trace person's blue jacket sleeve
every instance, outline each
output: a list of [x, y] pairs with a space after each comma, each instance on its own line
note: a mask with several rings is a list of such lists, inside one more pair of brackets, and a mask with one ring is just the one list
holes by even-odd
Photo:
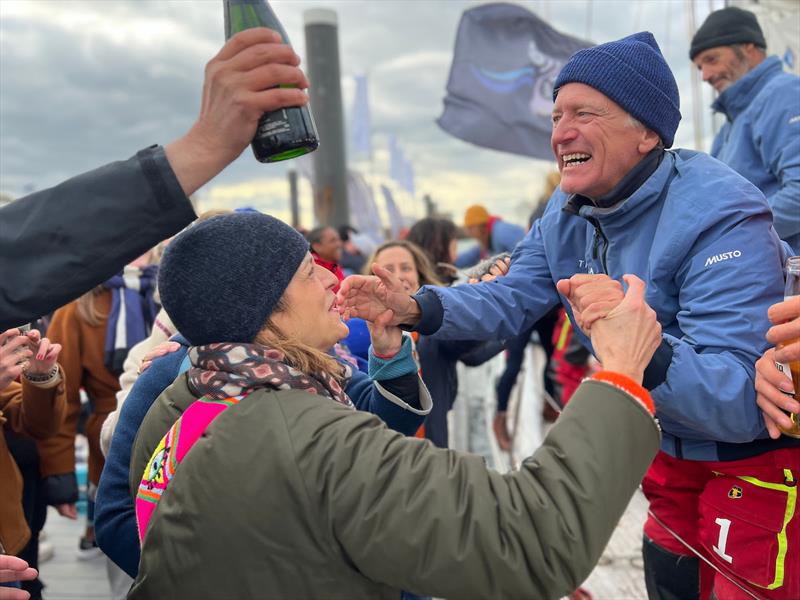
[[136, 578], [140, 555], [140, 550], [134, 505], [129, 488], [130, 461], [133, 444], [139, 428], [146, 414], [158, 396], [174, 381], [177, 376], [188, 368], [187, 347], [182, 345], [179, 350], [154, 360], [149, 368], [140, 375], [123, 405], [98, 487], [95, 510], [95, 530], [98, 544], [105, 554], [129, 575]]
[[[429, 330], [419, 326], [414, 328], [424, 334], [435, 334], [437, 339], [470, 340], [486, 341], [513, 338], [531, 326], [559, 302], [559, 296], [553, 283], [542, 239], [540, 222], [536, 222], [533, 228], [517, 246], [512, 255], [510, 268], [507, 274], [492, 281], [448, 287], [424, 286], [419, 294], [434, 296], [443, 309], [440, 327], [435, 322]], [[423, 309], [423, 320], [429, 309], [420, 302]]]
[[779, 182], [778, 190], [766, 196], [773, 213], [774, 226], [781, 239], [790, 240], [795, 252], [800, 252], [799, 242], [800, 236], [800, 79], [791, 87], [793, 97], [786, 97], [779, 100], [771, 99], [759, 118], [753, 121], [752, 137], [762, 162]]
[[515, 248], [525, 237], [525, 230], [520, 226], [500, 220], [496, 220], [493, 226], [491, 237], [491, 250], [492, 254], [507, 252], [511, 253]]
[[[767, 345], [764, 335], [769, 326], [767, 310], [771, 300], [780, 295], [780, 280], [774, 276], [782, 265], [782, 245], [771, 226], [769, 213], [765, 211], [740, 220], [734, 215], [720, 219], [695, 242], [695, 250], [674, 277], [675, 285], [680, 291], [680, 310], [676, 316], [682, 337], [664, 334], [664, 339], [672, 346], [672, 355], [664, 382], [653, 390], [653, 397], [663, 429], [681, 438], [744, 443], [764, 435], [764, 422], [755, 400], [754, 379], [754, 364]], [[715, 398], [714, 404], [698, 402], [697, 398]], [[768, 239], [768, 243], [755, 245], [749, 242], [754, 239]]]
[[474, 266], [480, 261], [480, 255], [481, 253], [480, 246], [476, 243], [457, 255], [454, 265], [457, 267], [462, 269]]

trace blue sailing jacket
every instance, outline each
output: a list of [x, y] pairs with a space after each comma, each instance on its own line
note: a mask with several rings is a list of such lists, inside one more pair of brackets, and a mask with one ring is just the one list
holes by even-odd
[[[506, 222], [499, 219], [494, 221], [491, 232], [488, 256], [492, 256], [505, 252], [512, 252], [516, 246], [525, 236], [525, 230], [518, 225]], [[481, 255], [480, 246], [476, 244], [458, 255], [455, 265], [460, 268], [470, 267], [477, 264], [481, 259]]]
[[[782, 266], [786, 251], [772, 226], [772, 217], [764, 195], [748, 181], [709, 155], [686, 150], [666, 151], [658, 167], [642, 185], [626, 199], [609, 208], [575, 204], [575, 198], [556, 190], [544, 215], [514, 251], [509, 274], [492, 282], [448, 288], [426, 287], [416, 296], [424, 314], [416, 330], [446, 339], [491, 339], [511, 337], [530, 326], [561, 300], [554, 283], [577, 273], [605, 273], [620, 281], [623, 274], [633, 273], [647, 283], [646, 300], [657, 313], [663, 329], [663, 342], [646, 373], [645, 384], [650, 386], [664, 433], [662, 449], [673, 456], [697, 460], [733, 460], [798, 442], [785, 436], [775, 441], [768, 439], [754, 393], [754, 363], [766, 347], [767, 308], [783, 296]], [[591, 350], [591, 342], [577, 329], [579, 339]]]
[[800, 253], [800, 77], [783, 71], [781, 61], [775, 56], [771, 56], [725, 90], [713, 104], [713, 109], [725, 115], [727, 120], [714, 141], [711, 154], [753, 183], [764, 193], [773, 211], [775, 228], [781, 238], [790, 244], [796, 253]]

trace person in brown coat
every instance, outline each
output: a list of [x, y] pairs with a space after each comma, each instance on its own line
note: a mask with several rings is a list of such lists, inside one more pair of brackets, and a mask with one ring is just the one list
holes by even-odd
[[87, 527], [79, 543], [78, 558], [85, 559], [101, 556], [95, 540], [93, 521], [94, 496], [104, 464], [104, 458], [100, 445], [100, 432], [106, 417], [117, 408], [116, 395], [120, 388], [118, 377], [128, 349], [148, 335], [156, 310], [151, 298], [155, 282], [148, 254], [125, 267], [124, 276], [119, 275], [56, 311], [48, 329], [50, 339], [62, 345], [61, 360], [66, 376], [66, 416], [57, 434], [39, 446], [46, 501], [55, 507], [62, 516], [75, 519], [78, 494], [75, 459], [75, 440], [81, 413], [81, 387], [89, 398], [90, 412], [82, 430], [88, 441], [88, 496]]
[[[59, 344], [51, 344], [47, 338], [40, 338], [38, 330], [23, 334], [16, 328], [0, 333], [0, 427], [41, 440], [53, 435], [58, 429], [63, 418], [66, 400], [63, 373], [56, 362], [60, 349]], [[4, 435], [0, 435], [0, 479], [3, 491], [0, 495], [0, 554], [14, 554], [22, 550], [29, 540], [30, 534], [22, 509], [22, 481], [18, 468], [7, 448]], [[21, 382], [15, 379], [21, 375]]]

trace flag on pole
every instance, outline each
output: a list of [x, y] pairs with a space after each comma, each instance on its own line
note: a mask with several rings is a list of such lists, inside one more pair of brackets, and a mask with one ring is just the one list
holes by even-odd
[[371, 131], [367, 79], [367, 75], [354, 75], [356, 88], [351, 118], [351, 150], [354, 155], [359, 155], [368, 158], [372, 158]]
[[460, 139], [480, 146], [541, 159], [553, 160], [550, 143], [553, 82], [568, 58], [577, 51], [593, 44], [559, 32], [527, 9], [513, 4], [496, 3], [481, 5], [465, 11], [459, 24], [443, 113], [436, 122], [443, 130]]
[[391, 190], [384, 185], [381, 185], [381, 190], [384, 197], [386, 209], [389, 221], [389, 226], [392, 239], [397, 239], [401, 231], [405, 225], [405, 221], [394, 200]]
[[389, 146], [390, 162], [389, 169], [391, 178], [398, 182], [410, 195], [415, 196], [414, 168], [411, 162], [407, 160], [394, 135], [389, 135]]
[[348, 199], [352, 225], [362, 233], [367, 234], [373, 239], [383, 239], [383, 229], [380, 216], [371, 187], [360, 173], [348, 168], [347, 180]]

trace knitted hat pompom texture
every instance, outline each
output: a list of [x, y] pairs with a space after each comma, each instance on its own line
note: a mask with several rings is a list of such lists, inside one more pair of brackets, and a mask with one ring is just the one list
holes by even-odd
[[664, 58], [654, 37], [650, 32], [640, 32], [621, 39], [578, 51], [570, 58], [555, 80], [553, 96], [554, 102], [560, 88], [569, 83], [583, 83], [596, 89], [619, 105], [628, 113], [659, 135], [665, 147], [672, 147], [674, 136], [681, 118], [678, 86], [672, 73]]
[[736, 44], [752, 43], [761, 48], [766, 48], [767, 44], [762, 30], [756, 17], [752, 12], [735, 7], [727, 7], [711, 13], [702, 24], [693, 37], [690, 48], [690, 59], [693, 60], [700, 53], [711, 48]]
[[284, 222], [262, 213], [244, 212], [221, 215], [193, 225], [177, 236], [167, 247], [160, 266], [158, 283], [162, 305], [180, 333], [193, 345], [223, 342], [251, 343], [267, 320], [308, 252], [308, 243], [302, 235]]

